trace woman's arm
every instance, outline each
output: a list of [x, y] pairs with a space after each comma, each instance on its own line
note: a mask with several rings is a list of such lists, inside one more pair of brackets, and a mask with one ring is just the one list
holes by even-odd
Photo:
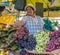
[[24, 24], [24, 21], [22, 19], [21, 21], [17, 21], [13, 26], [17, 28], [21, 28]]
[[43, 27], [43, 31], [46, 31], [44, 25]]

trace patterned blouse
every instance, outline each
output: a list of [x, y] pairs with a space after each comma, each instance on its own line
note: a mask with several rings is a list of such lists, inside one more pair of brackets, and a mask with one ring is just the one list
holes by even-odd
[[23, 20], [25, 24], [24, 23], [25, 28], [26, 26], [29, 31], [31, 35], [32, 33], [35, 38], [36, 36], [36, 32], [38, 31], [42, 32], [40, 31], [43, 31], [43, 27], [44, 23], [42, 18], [39, 16], [35, 16], [35, 18], [34, 18], [30, 16], [24, 16], [22, 20]]

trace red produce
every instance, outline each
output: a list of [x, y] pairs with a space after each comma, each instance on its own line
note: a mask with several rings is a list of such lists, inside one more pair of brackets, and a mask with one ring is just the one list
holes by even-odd
[[29, 35], [29, 32], [26, 27], [22, 26], [24, 27], [22, 27], [19, 29], [17, 31], [13, 37], [13, 38], [22, 39], [23, 39], [25, 35]]

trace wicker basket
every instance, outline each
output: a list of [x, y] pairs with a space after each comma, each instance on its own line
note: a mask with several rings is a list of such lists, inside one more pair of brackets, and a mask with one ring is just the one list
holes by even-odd
[[[49, 52], [39, 53], [41, 54], [31, 51], [27, 50], [27, 54], [25, 55], [56, 55], [54, 54], [53, 54]], [[15, 54], [16, 55], [21, 55], [19, 54], [20, 52], [20, 51], [16, 51]]]
[[31, 51], [27, 51], [27, 55], [55, 55], [49, 52], [39, 53], [41, 54]]

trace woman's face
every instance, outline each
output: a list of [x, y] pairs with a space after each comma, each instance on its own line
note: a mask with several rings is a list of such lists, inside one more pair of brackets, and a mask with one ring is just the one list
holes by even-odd
[[27, 7], [27, 11], [26, 9], [28, 15], [30, 15], [30, 16], [34, 15], [34, 11], [31, 7]]

